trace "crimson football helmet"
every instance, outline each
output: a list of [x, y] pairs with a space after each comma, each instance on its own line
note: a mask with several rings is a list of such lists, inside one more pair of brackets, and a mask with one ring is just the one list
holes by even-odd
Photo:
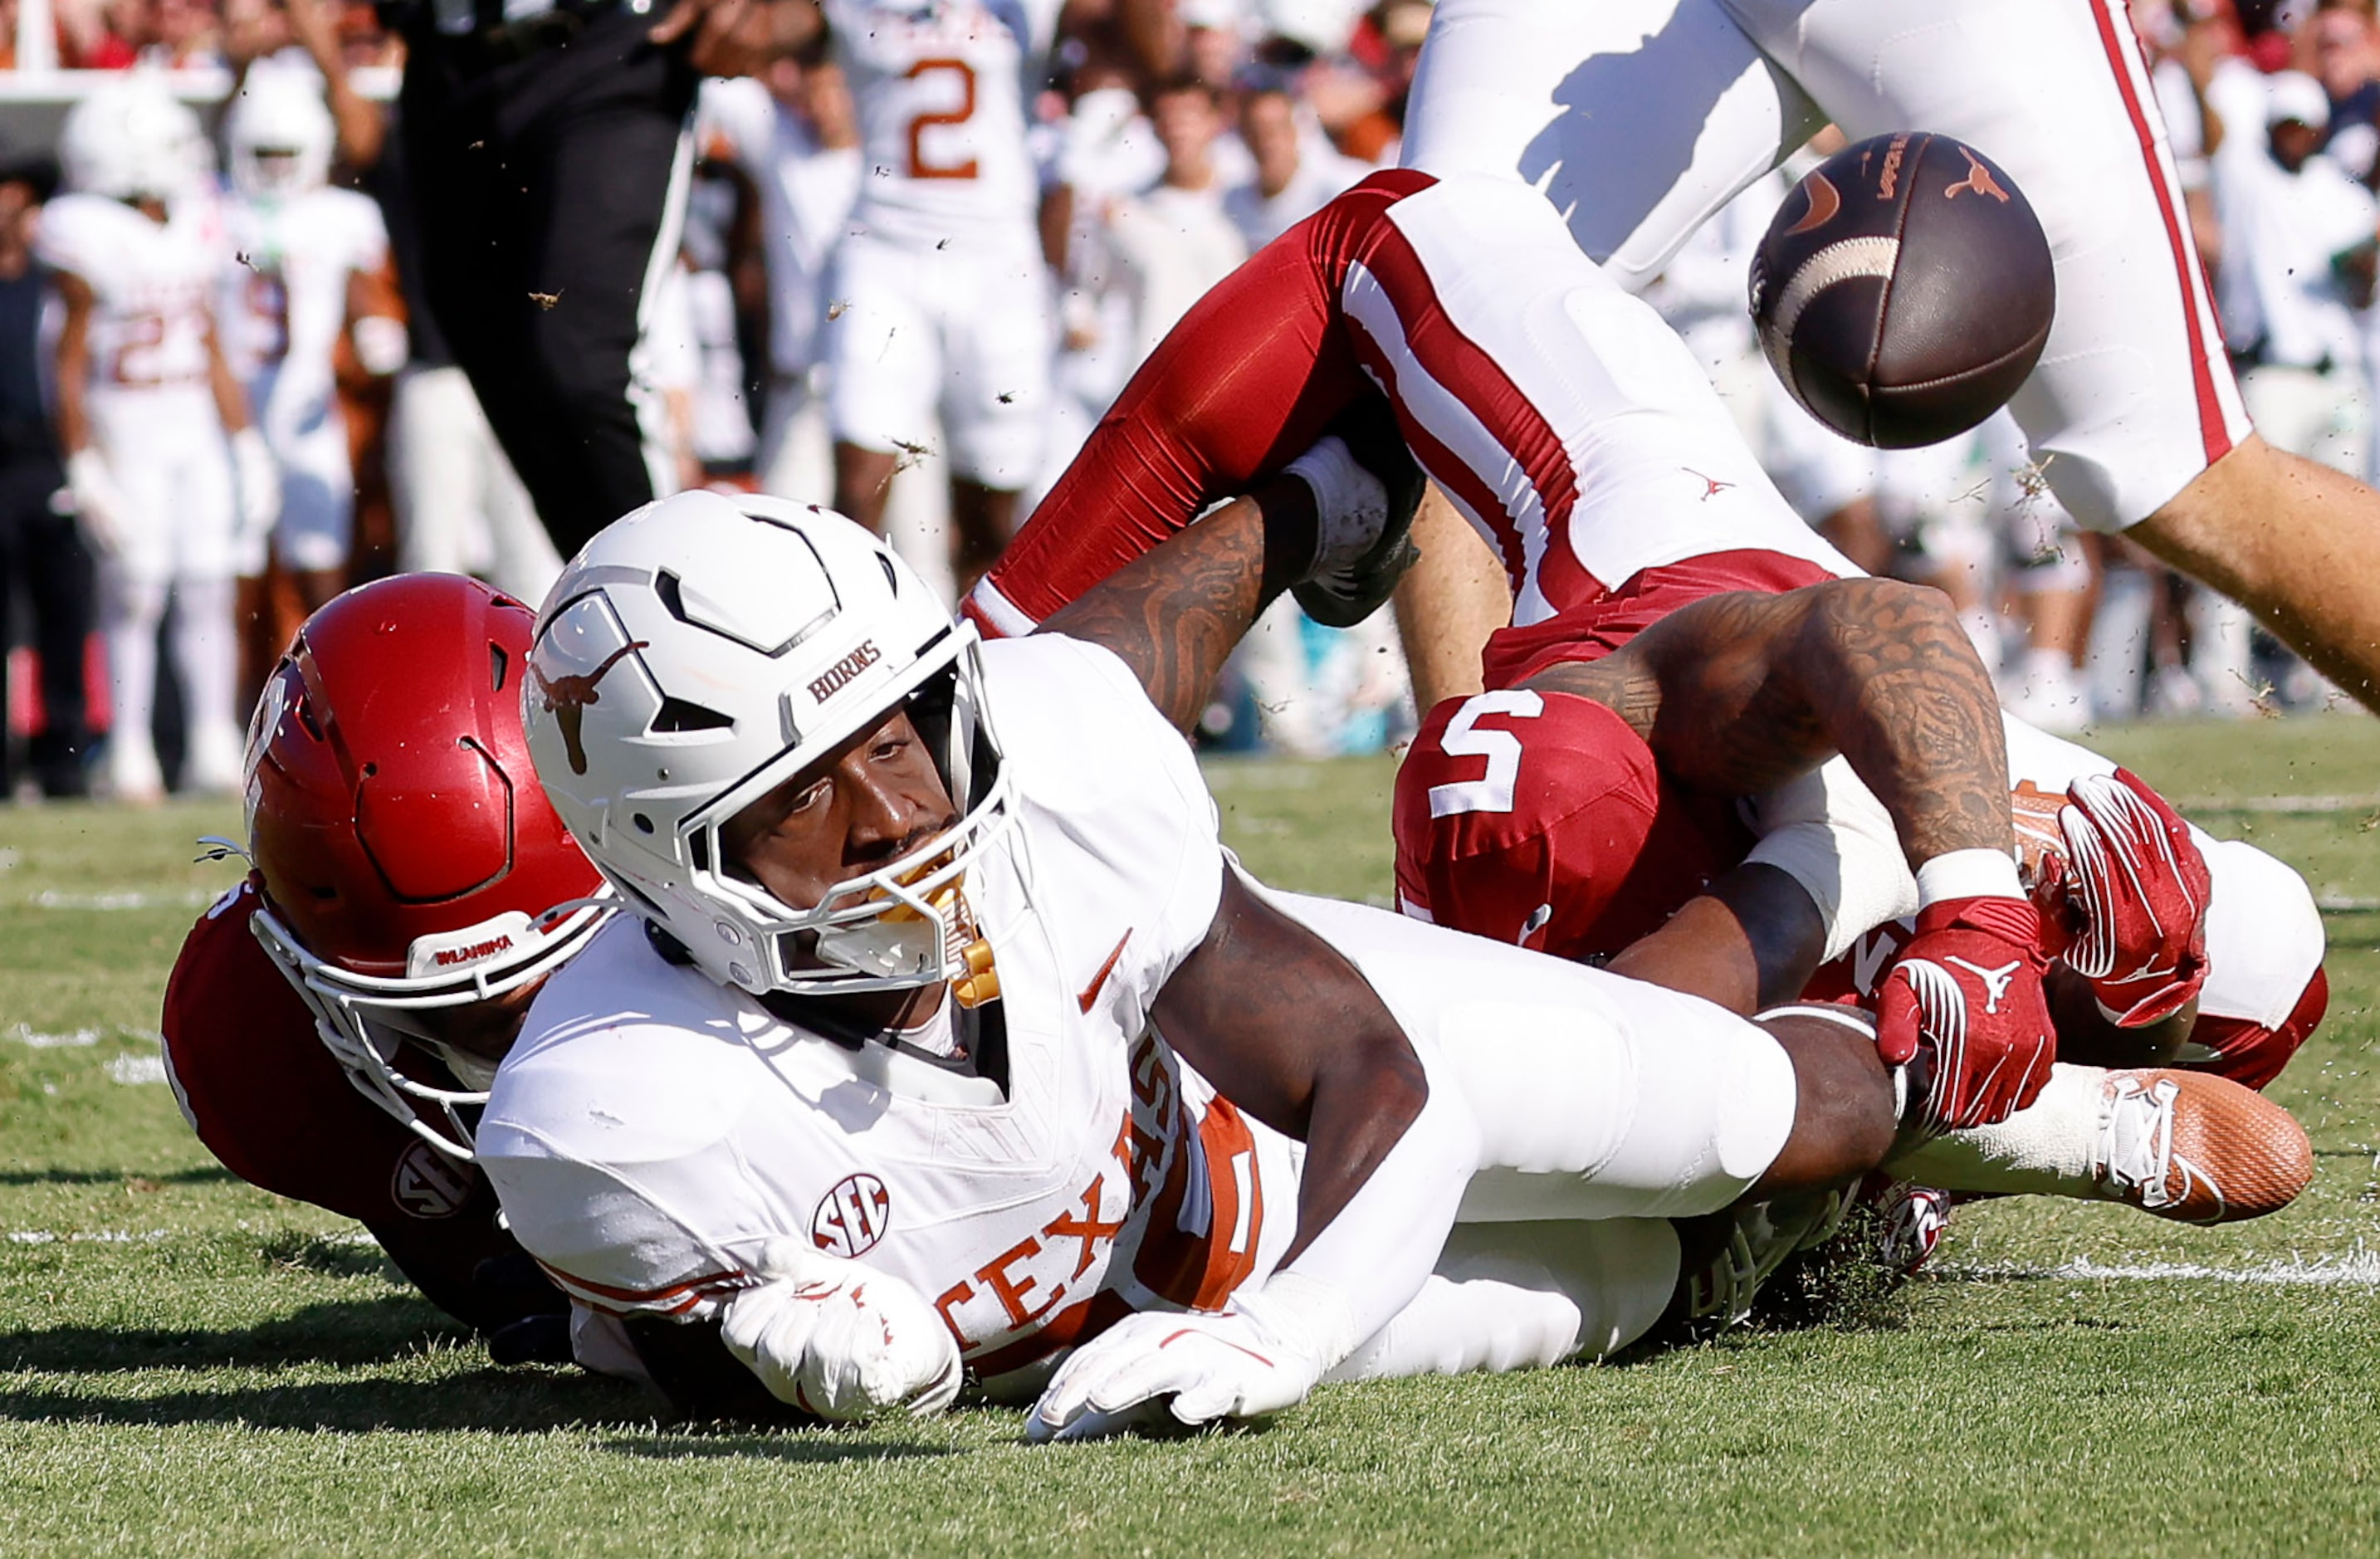
[[[529, 652], [534, 616], [528, 607], [463, 576], [413, 573], [346, 591], [310, 616], [267, 681], [251, 725], [245, 763], [249, 851], [265, 902], [251, 922], [258, 938], [313, 1011], [322, 1039], [358, 1090], [432, 1145], [459, 1158], [472, 1155], [469, 1110], [484, 1103], [492, 1065], [440, 1043], [420, 1015], [515, 992], [570, 958], [609, 915], [608, 888], [557, 818], [536, 780], [520, 722], [518, 686]], [[450, 1078], [418, 1077], [399, 1064], [407, 1039], [442, 1062]]]

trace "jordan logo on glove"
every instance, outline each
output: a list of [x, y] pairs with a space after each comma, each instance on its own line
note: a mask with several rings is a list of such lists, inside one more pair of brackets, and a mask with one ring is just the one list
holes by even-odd
[[2013, 961], [1996, 968], [1986, 968], [1955, 956], [1946, 957], [1944, 961], [1966, 969], [1984, 980], [1985, 991], [1985, 1015], [1998, 1014], [1999, 1001], [2007, 995], [2022, 961]]
[[1942, 1131], [1998, 1123], [2031, 1102], [2049, 1078], [2057, 1041], [2043, 983], [2048, 964], [2041, 948], [2041, 915], [2020, 893], [2012, 859], [1979, 848], [1938, 858], [1919, 868], [1920, 896], [1947, 885], [1967, 890], [1958, 896], [1936, 896], [1919, 910], [1912, 937], [1884, 980], [1877, 998], [1878, 1053], [1888, 1065], [1908, 1065], [1924, 1054], [1929, 1063], [1912, 1073], [1924, 1081], [1918, 1116], [1928, 1129]]

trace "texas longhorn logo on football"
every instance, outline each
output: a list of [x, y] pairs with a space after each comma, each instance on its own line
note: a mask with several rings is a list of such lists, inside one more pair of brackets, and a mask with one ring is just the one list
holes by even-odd
[[808, 690], [815, 703], [821, 704], [862, 672], [880, 660], [880, 652], [871, 639], [863, 642], [808, 685]]
[[1951, 184], [1946, 189], [1944, 198], [1953, 200], [1961, 191], [1971, 191], [1982, 196], [1989, 196], [2003, 204], [2009, 203], [2010, 196], [1998, 182], [1988, 168], [1966, 147], [1959, 145], [1958, 150], [1967, 162], [1969, 170], [1966, 177]]
[[631, 653], [650, 647], [648, 641], [632, 641], [613, 652], [591, 672], [549, 679], [532, 659], [528, 670], [538, 685], [544, 712], [554, 715], [565, 747], [565, 753], [573, 773], [584, 776], [589, 770], [582, 742], [583, 710], [601, 700], [597, 686], [616, 664]]

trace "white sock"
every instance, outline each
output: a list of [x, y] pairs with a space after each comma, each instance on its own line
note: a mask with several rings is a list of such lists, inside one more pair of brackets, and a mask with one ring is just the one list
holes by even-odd
[[176, 606], [172, 646], [184, 693], [188, 725], [195, 738], [199, 733], [238, 728], [236, 689], [237, 650], [234, 620], [234, 582], [225, 579], [177, 580], [174, 591]]
[[2105, 573], [2100, 602], [2092, 622], [2088, 657], [2093, 709], [2103, 719], [2129, 719], [2141, 713], [2144, 665], [2154, 603], [2153, 582], [2143, 571], [2129, 568], [2111, 568]]
[[110, 568], [103, 575], [101, 608], [103, 636], [108, 659], [111, 710], [110, 768], [120, 788], [149, 789], [155, 787], [157, 764], [151, 730], [154, 706], [157, 627], [164, 607], [167, 587], [162, 582], [130, 580]]
[[2035, 1102], [1998, 1125], [1957, 1130], [1925, 1141], [1893, 1160], [1885, 1168], [1893, 1176], [1945, 1190], [2096, 1198], [2098, 1182], [2092, 1166], [2102, 1121], [2103, 1069], [2058, 1063]]
[[1285, 473], [1302, 480], [1312, 491], [1318, 512], [1317, 554], [1310, 574], [1352, 565], [1379, 539], [1387, 521], [1388, 501], [1383, 483], [1355, 459], [1342, 441], [1334, 435], [1323, 438], [1283, 469]]

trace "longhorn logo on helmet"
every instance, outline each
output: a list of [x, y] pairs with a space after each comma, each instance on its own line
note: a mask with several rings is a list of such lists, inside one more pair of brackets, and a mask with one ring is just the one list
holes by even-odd
[[582, 742], [583, 711], [600, 700], [598, 685], [613, 667], [630, 653], [649, 648], [649, 641], [632, 641], [613, 652], [592, 672], [549, 679], [533, 660], [528, 669], [539, 685], [543, 710], [555, 717], [565, 743], [566, 757], [575, 774], [585, 775], [589, 771]]

